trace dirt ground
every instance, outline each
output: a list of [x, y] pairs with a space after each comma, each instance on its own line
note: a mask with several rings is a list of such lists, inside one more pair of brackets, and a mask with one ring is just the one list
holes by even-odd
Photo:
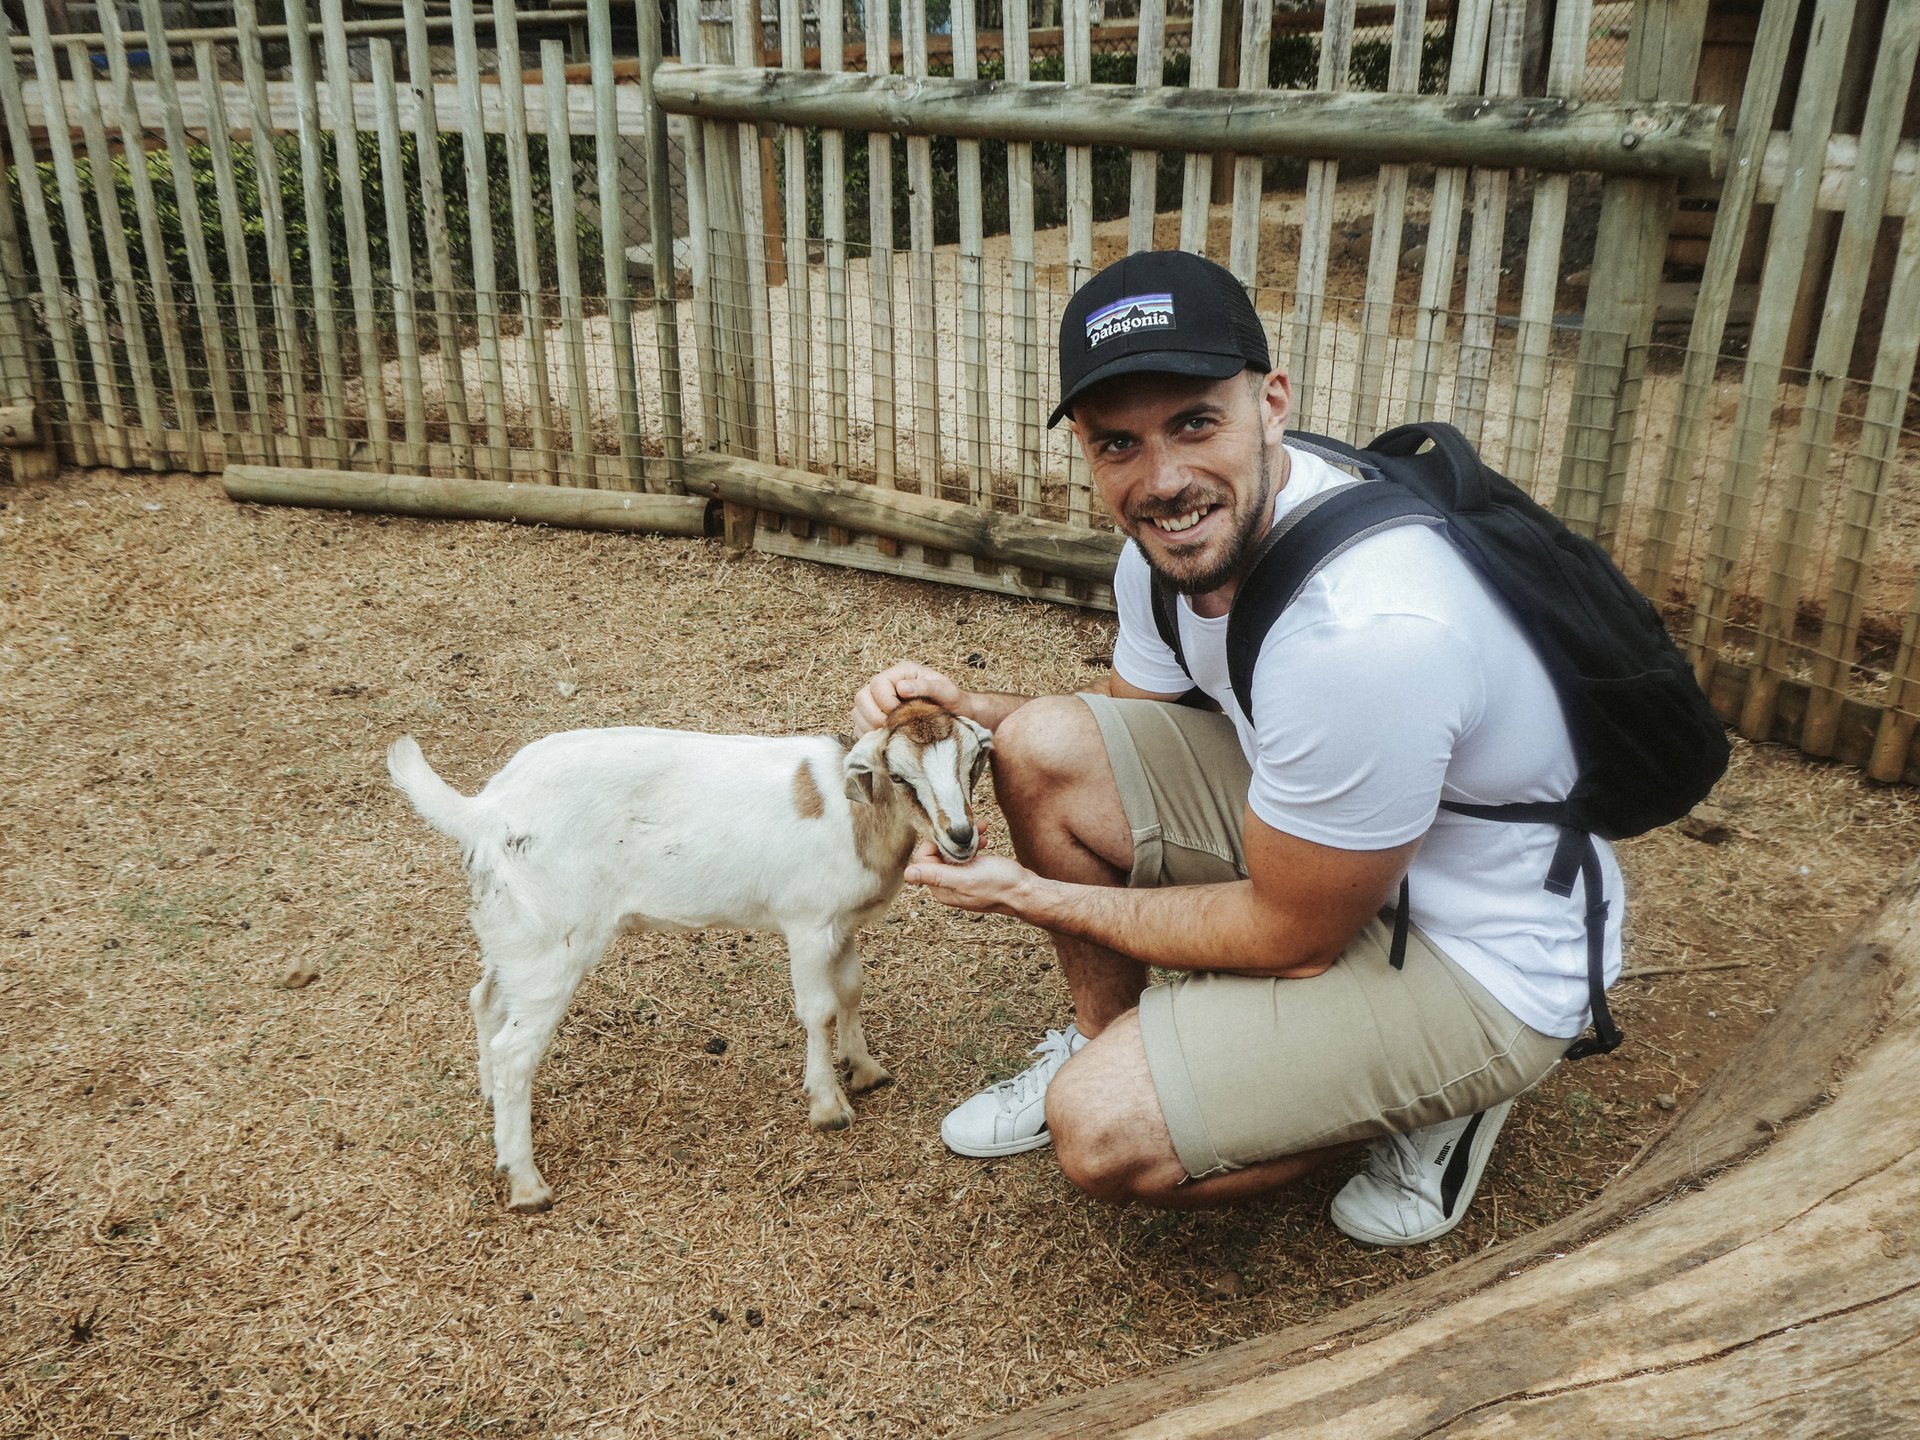
[[1078, 1197], [1044, 1152], [985, 1164], [945, 1153], [936, 1126], [950, 1103], [1011, 1070], [1068, 1008], [1044, 942], [1015, 922], [953, 914], [910, 894], [867, 936], [869, 1037], [900, 1083], [859, 1101], [853, 1130], [824, 1138], [808, 1131], [798, 1087], [801, 1047], [777, 940], [717, 934], [627, 940], [577, 998], [536, 1086], [535, 1143], [558, 1204], [542, 1217], [505, 1213], [474, 1077], [465, 993], [475, 971], [457, 859], [385, 783], [383, 747], [411, 731], [450, 780], [471, 791], [525, 741], [562, 728], [626, 722], [769, 731], [840, 729], [851, 690], [876, 667], [910, 654], [997, 688], [1058, 690], [1098, 680], [1111, 643], [1108, 617], [661, 540], [234, 506], [206, 478], [74, 472], [0, 491], [0, 1394], [0, 1435], [916, 1436], [954, 1434], [985, 1417], [1308, 1319], [1566, 1213], [1603, 1188], [1915, 854], [1916, 797], [1774, 749], [1740, 746], [1721, 794], [1732, 836], [1716, 846], [1667, 831], [1622, 847], [1634, 894], [1628, 979], [1614, 993], [1629, 1044], [1615, 1056], [1563, 1067], [1516, 1107], [1469, 1219], [1445, 1240], [1401, 1254], [1361, 1251], [1329, 1227], [1325, 1204], [1345, 1172], [1234, 1213], [1175, 1216], [1111, 1210]]

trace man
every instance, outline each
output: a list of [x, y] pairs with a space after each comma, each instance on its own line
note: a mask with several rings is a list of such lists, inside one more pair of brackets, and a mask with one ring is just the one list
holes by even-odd
[[[855, 727], [865, 729], [912, 695], [944, 702], [995, 731], [995, 785], [1018, 859], [984, 855], [960, 867], [923, 852], [906, 874], [948, 905], [1016, 916], [1051, 932], [1074, 1005], [1075, 1023], [1043, 1040], [1032, 1069], [961, 1104], [941, 1126], [950, 1149], [982, 1157], [1053, 1144], [1069, 1179], [1102, 1200], [1211, 1207], [1266, 1193], [1365, 1143], [1368, 1162], [1334, 1200], [1334, 1224], [1363, 1243], [1409, 1245], [1444, 1235], [1463, 1215], [1513, 1097], [1543, 1077], [1588, 1022], [1583, 904], [1542, 889], [1558, 832], [1440, 812], [1440, 800], [1485, 804], [1561, 798], [1576, 776], [1574, 755], [1550, 680], [1512, 619], [1440, 533], [1420, 525], [1375, 534], [1326, 563], [1266, 634], [1254, 673], [1254, 715], [1242, 714], [1227, 677], [1226, 612], [1261, 537], [1303, 501], [1353, 477], [1284, 440], [1292, 395], [1243, 288], [1217, 264], [1179, 252], [1134, 254], [1099, 273], [1072, 298], [1061, 323], [1061, 404], [1103, 500], [1129, 538], [1113, 580], [1121, 625], [1105, 693], [1037, 698], [963, 690], [946, 676], [906, 661], [873, 677], [854, 700]], [[1149, 571], [1174, 586], [1184, 668], [1160, 637], [1151, 613]], [[1400, 969], [1390, 965], [1386, 906], [1407, 877], [1414, 925]], [[1606, 934], [1609, 979], [1618, 973], [1620, 906]], [[1223, 714], [1173, 703], [1196, 685]], [[1612, 852], [1601, 846], [1608, 894], [1622, 893]], [[1149, 989], [1148, 965], [1180, 973]]]

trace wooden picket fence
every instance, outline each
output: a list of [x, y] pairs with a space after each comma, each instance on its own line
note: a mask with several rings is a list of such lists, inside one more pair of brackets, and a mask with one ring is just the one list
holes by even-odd
[[[1692, 647], [1703, 679], [1740, 729], [1846, 759], [1885, 779], [1920, 779], [1920, 543], [1913, 520], [1915, 348], [1920, 342], [1920, 147], [1909, 133], [1920, 11], [1901, 0], [1765, 0], [1741, 63], [1737, 121], [1695, 97], [1710, 0], [1560, 0], [1545, 31], [1532, 0], [1271, 5], [1137, 0], [1137, 14], [1068, 0], [1042, 29], [1021, 0], [953, 1], [936, 28], [924, 0], [718, 0], [541, 10], [454, 0], [446, 17], [355, 21], [341, 0], [288, 0], [285, 26], [264, 26], [241, 0], [231, 29], [164, 35], [158, 0], [143, 0], [143, 34], [52, 35], [35, 6], [0, 78], [12, 204], [0, 207], [0, 431], [17, 460], [212, 471], [244, 464], [716, 497], [736, 544], [971, 586], [1100, 606], [1117, 542], [1065, 437], [1049, 432], [1052, 338], [1064, 300], [1101, 262], [1151, 244], [1211, 253], [1245, 282], [1293, 373], [1303, 426], [1358, 437], [1412, 415], [1445, 417], [1574, 527], [1602, 537]], [[1718, 207], [1683, 338], [1666, 274], [1676, 213]]]

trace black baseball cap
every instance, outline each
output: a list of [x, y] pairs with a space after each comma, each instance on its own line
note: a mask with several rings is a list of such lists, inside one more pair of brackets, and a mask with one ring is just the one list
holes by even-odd
[[1164, 373], [1223, 379], [1252, 366], [1265, 373], [1272, 367], [1265, 332], [1244, 288], [1228, 270], [1204, 257], [1185, 251], [1142, 251], [1128, 256], [1101, 270], [1072, 296], [1062, 317], [1059, 339], [1060, 401], [1047, 423], [1055, 426], [1087, 389], [1116, 376], [1135, 373]]

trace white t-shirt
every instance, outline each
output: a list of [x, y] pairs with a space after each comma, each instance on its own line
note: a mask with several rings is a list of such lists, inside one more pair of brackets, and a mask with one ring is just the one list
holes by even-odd
[[[1476, 804], [1563, 800], [1577, 774], [1571, 742], [1547, 674], [1502, 603], [1439, 532], [1411, 524], [1372, 537], [1324, 565], [1268, 632], [1253, 677], [1255, 723], [1240, 711], [1228, 677], [1225, 618], [1198, 618], [1182, 596], [1177, 606], [1186, 671], [1160, 639], [1152, 617], [1148, 565], [1135, 545], [1125, 546], [1113, 582], [1121, 621], [1114, 670], [1127, 684], [1155, 693], [1184, 692], [1192, 681], [1232, 719], [1252, 769], [1249, 804], [1258, 819], [1284, 833], [1340, 849], [1377, 851], [1426, 837], [1408, 871], [1413, 922], [1522, 1021], [1545, 1034], [1572, 1039], [1588, 1024], [1584, 888], [1560, 898], [1543, 888], [1559, 833], [1552, 826], [1478, 820], [1438, 810], [1441, 799]], [[1354, 477], [1290, 446], [1290, 477], [1274, 501], [1276, 519], [1314, 494]], [[1606, 946], [1607, 982], [1619, 975], [1623, 888], [1612, 849], [1598, 843], [1609, 906]]]

